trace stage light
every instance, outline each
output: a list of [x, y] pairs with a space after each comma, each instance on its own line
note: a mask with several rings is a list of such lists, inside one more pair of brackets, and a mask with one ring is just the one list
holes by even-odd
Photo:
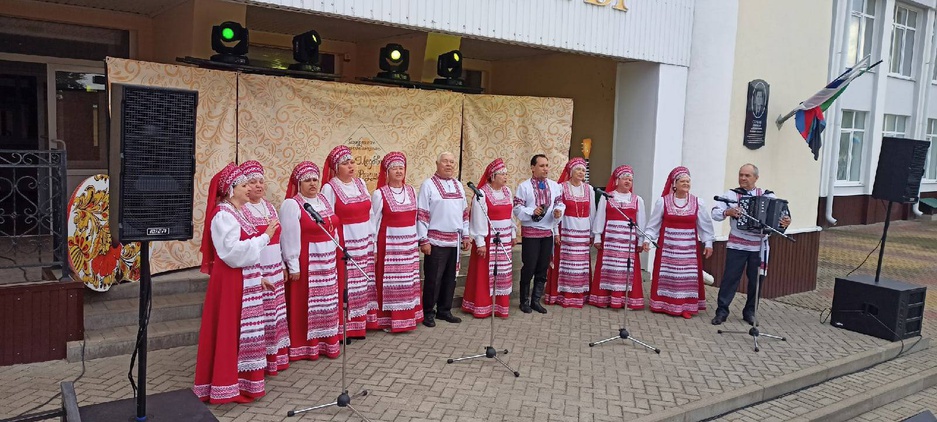
[[463, 60], [462, 53], [458, 50], [454, 50], [449, 52], [439, 55], [437, 61], [437, 74], [441, 77], [434, 80], [434, 84], [440, 84], [458, 86], [464, 86], [464, 81], [462, 78]]
[[239, 23], [230, 21], [226, 21], [219, 25], [215, 25], [212, 29], [211, 42], [212, 48], [217, 54], [211, 57], [212, 61], [244, 65], [249, 64], [249, 60], [246, 56], [248, 51], [249, 39], [249, 31]]
[[395, 79], [409, 81], [410, 79], [407, 73], [409, 62], [409, 51], [405, 49], [399, 44], [391, 43], [380, 49], [379, 66], [382, 71], [377, 74], [377, 78]]
[[297, 63], [289, 65], [289, 69], [316, 72], [321, 72], [321, 67], [319, 66], [321, 55], [319, 49], [322, 40], [316, 30], [310, 30], [310, 31], [294, 36], [292, 43], [293, 49], [293, 58]]

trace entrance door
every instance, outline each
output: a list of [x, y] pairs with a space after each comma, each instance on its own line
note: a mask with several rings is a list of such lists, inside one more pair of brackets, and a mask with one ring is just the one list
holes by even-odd
[[96, 67], [49, 64], [47, 73], [49, 90], [48, 106], [50, 139], [55, 140], [49, 147], [58, 148], [57, 141], [63, 142], [67, 152], [67, 160], [69, 175], [81, 179], [97, 173], [107, 173], [108, 161], [107, 119], [107, 100], [105, 79], [103, 67]]

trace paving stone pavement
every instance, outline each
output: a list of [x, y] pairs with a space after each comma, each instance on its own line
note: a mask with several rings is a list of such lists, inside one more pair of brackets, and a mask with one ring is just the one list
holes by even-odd
[[[483, 359], [446, 365], [447, 358], [479, 353], [488, 344], [490, 321], [465, 318], [463, 324], [453, 325], [440, 321], [438, 327], [403, 334], [369, 333], [367, 340], [353, 343], [348, 349], [350, 390], [371, 389], [371, 395], [354, 403], [365, 415], [376, 420], [423, 421], [427, 420], [504, 421], [538, 420], [559, 421], [614, 421], [651, 414], [883, 345], [884, 341], [835, 328], [819, 322], [819, 313], [771, 301], [763, 305], [764, 329], [780, 332], [793, 341], [764, 341], [761, 353], [752, 353], [749, 336], [719, 336], [709, 322], [712, 310], [688, 321], [645, 311], [627, 312], [631, 334], [664, 350], [660, 355], [617, 341], [591, 348], [586, 343], [615, 335], [622, 312], [590, 307], [580, 310], [549, 307], [549, 315], [525, 315], [512, 308], [511, 318], [496, 321], [496, 346], [511, 350], [503, 359], [522, 373], [519, 379], [492, 360]], [[268, 377], [267, 396], [251, 404], [212, 406], [212, 411], [223, 421], [348, 420], [348, 414], [331, 409], [287, 420], [286, 412], [294, 407], [332, 401], [337, 396], [341, 377], [339, 359], [298, 363], [277, 377]], [[0, 396], [7, 398], [0, 407], [0, 418], [12, 416], [46, 400], [58, 390], [58, 381], [75, 379], [81, 364], [58, 361], [0, 368]], [[88, 361], [86, 375], [75, 385], [81, 405], [132, 397], [126, 376], [129, 359], [128, 355]], [[148, 392], [155, 393], [191, 387], [196, 348], [194, 346], [150, 352]], [[733, 317], [726, 328], [748, 328]], [[717, 290], [709, 288], [707, 297], [714, 298]]]
[[[928, 287], [925, 305], [925, 321], [924, 334], [931, 336], [937, 335], [937, 303], [937, 221], [920, 219], [920, 220], [892, 222], [889, 228], [883, 260], [881, 276]], [[820, 235], [820, 251], [816, 290], [775, 299], [781, 302], [816, 310], [828, 309], [832, 303], [835, 278], [844, 276], [858, 266], [875, 247], [881, 238], [884, 223], [878, 224], [827, 228]], [[855, 275], [875, 275], [878, 253], [877, 249], [860, 268], [855, 271]]]
[[[860, 394], [886, 384], [937, 366], [937, 350], [933, 348], [880, 365], [872, 369], [830, 381], [812, 388], [731, 413], [717, 420], [736, 421], [757, 421], [786, 420]], [[937, 253], [937, 222], [924, 220], [893, 222], [889, 229], [882, 267], [882, 276], [927, 287], [923, 335], [932, 337], [937, 334]], [[884, 224], [826, 229], [821, 235], [817, 287], [814, 291], [774, 299], [779, 302], [817, 311], [828, 310], [832, 303], [835, 278], [844, 276], [859, 265], [880, 240]], [[914, 415], [927, 406], [937, 414], [937, 398], [930, 399], [918, 398], [919, 393], [864, 414], [859, 420], [891, 421]], [[874, 276], [879, 251], [875, 251], [855, 273]], [[902, 409], [906, 415], [902, 417], [889, 411], [893, 408]]]
[[[714, 420], [731, 422], [750, 421], [772, 422], [789, 420], [832, 405], [875, 389], [931, 369], [937, 366], [937, 349], [932, 348], [919, 352], [900, 356], [892, 360], [880, 364], [870, 369], [831, 380], [819, 385], [809, 388], [757, 405], [742, 409]], [[909, 349], [916, 340], [905, 341]], [[872, 420], [896, 420], [892, 418], [871, 419]], [[887, 414], [883, 411], [879, 414]]]
[[[718, 335], [710, 324], [717, 290], [707, 287], [710, 309], [690, 321], [642, 311], [627, 312], [629, 329], [634, 336], [662, 348], [660, 356], [619, 340], [590, 349], [586, 343], [615, 335], [623, 312], [587, 307], [581, 310], [549, 307], [549, 315], [523, 315], [513, 306], [510, 319], [496, 321], [496, 347], [511, 349], [503, 359], [522, 373], [518, 379], [494, 361], [485, 359], [448, 364], [445, 359], [478, 353], [488, 344], [490, 322], [463, 317], [463, 324], [453, 325], [440, 321], [438, 327], [397, 335], [376, 332], [348, 347], [348, 377], [352, 393], [366, 387], [372, 394], [353, 404], [372, 420], [427, 421], [617, 421], [652, 414], [832, 361], [887, 344], [878, 339], [835, 328], [820, 321], [820, 310], [828, 308], [832, 295], [832, 279], [857, 265], [880, 237], [880, 226], [826, 230], [821, 236], [821, 264], [817, 291], [762, 303], [762, 330], [789, 337], [788, 343], [763, 339], [761, 353], [752, 353], [750, 337]], [[266, 396], [252, 404], [211, 406], [212, 412], [222, 421], [350, 420], [351, 414], [334, 408], [287, 419], [287, 410], [335, 400], [341, 379], [340, 360], [296, 363], [278, 377], [268, 377]], [[11, 417], [43, 402], [58, 392], [58, 382], [76, 378], [82, 364], [59, 361], [0, 368], [0, 418]], [[889, 234], [885, 275], [922, 284], [937, 284], [930, 276], [937, 271], [936, 223], [896, 222]], [[127, 376], [129, 355], [87, 361], [86, 375], [75, 385], [82, 406], [132, 397]], [[191, 387], [196, 349], [192, 346], [150, 352], [148, 390], [150, 394]], [[738, 318], [742, 300], [737, 300], [726, 329], [748, 329]], [[892, 405], [930, 403], [913, 395]], [[859, 272], [874, 271], [874, 256]], [[932, 314], [925, 318], [925, 332], [934, 326]], [[934, 310], [934, 294], [928, 296], [928, 311]], [[43, 409], [58, 407], [57, 399]]]

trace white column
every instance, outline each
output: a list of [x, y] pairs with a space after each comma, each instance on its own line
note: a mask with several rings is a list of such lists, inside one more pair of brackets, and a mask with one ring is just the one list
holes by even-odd
[[[617, 72], [614, 133], [612, 152], [613, 168], [623, 164], [630, 164], [635, 170], [635, 192], [644, 198], [650, 207], [659, 195], [665, 179], [672, 168], [681, 164], [682, 156], [687, 77], [687, 67], [666, 65], [644, 62], [619, 63]], [[595, 180], [594, 185], [601, 185], [606, 182]]]
[[[727, 153], [729, 142], [738, 142], [741, 133], [729, 134], [731, 109], [730, 111], [739, 7], [738, 0], [707, 2], [706, 7], [695, 7], [694, 14], [693, 41], [689, 68], [685, 108], [686, 112], [683, 147], [683, 164], [689, 168], [692, 174], [692, 191], [711, 205], [713, 195], [721, 195], [726, 189], [727, 172], [734, 174], [741, 163], [727, 164]], [[724, 232], [720, 229], [721, 223], [716, 223], [716, 234], [728, 233], [728, 225]], [[771, 117], [768, 125], [773, 125]]]

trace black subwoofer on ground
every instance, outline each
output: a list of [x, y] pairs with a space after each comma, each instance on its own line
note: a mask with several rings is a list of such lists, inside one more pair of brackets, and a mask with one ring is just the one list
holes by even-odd
[[902, 138], [884, 137], [882, 144], [871, 197], [899, 203], [913, 203], [918, 201], [918, 196], [928, 150], [929, 142]]
[[836, 278], [831, 315], [831, 324], [837, 327], [891, 341], [896, 341], [921, 335], [926, 292], [926, 288], [913, 285], [904, 282], [882, 278], [876, 284], [874, 276], [853, 276], [848, 278]]
[[145, 241], [186, 240], [193, 237], [192, 217], [195, 164], [196, 113], [199, 94], [195, 91], [129, 85], [111, 84], [110, 158], [109, 162], [110, 224], [112, 237], [120, 242]]

